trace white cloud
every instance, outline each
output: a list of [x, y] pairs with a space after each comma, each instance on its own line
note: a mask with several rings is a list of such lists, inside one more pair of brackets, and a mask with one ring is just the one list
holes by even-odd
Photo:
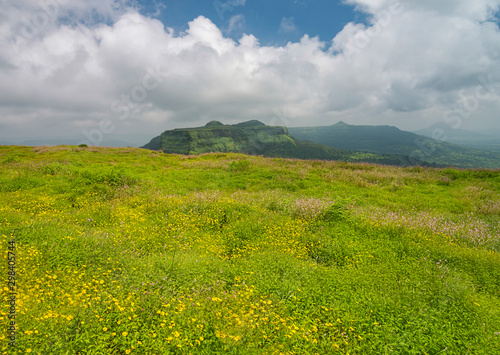
[[297, 31], [297, 28], [295, 24], [295, 20], [294, 17], [284, 17], [286, 18], [282, 18], [279, 31], [283, 33], [288, 33]]
[[238, 15], [232, 16], [230, 20], [229, 21], [228, 27], [226, 31], [227, 34], [230, 34], [234, 32], [242, 29], [245, 23], [245, 19], [244, 15], [240, 14]]
[[[451, 109], [463, 117], [462, 126], [497, 126], [500, 97], [500, 31], [497, 23], [487, 19], [500, 8], [500, 0], [409, 1], [400, 6], [381, 0], [347, 0], [372, 15], [367, 25], [350, 23], [328, 44], [305, 35], [299, 42], [280, 47], [262, 46], [253, 35], [244, 35], [237, 43], [228, 37], [210, 20], [201, 16], [191, 21], [186, 33], [176, 33], [157, 20], [146, 17], [125, 6], [116, 6], [116, 1], [60, 1], [59, 12], [39, 27], [33, 36], [23, 37], [23, 18], [32, 18], [39, 9], [38, 1], [23, 1], [5, 8], [0, 24], [0, 136], [32, 130], [33, 134], [60, 135], [68, 131], [77, 136], [84, 129], [96, 129], [102, 120], [110, 119], [117, 132], [146, 132], [154, 134], [168, 128], [200, 125], [210, 120], [219, 120], [230, 123], [250, 119], [259, 119], [266, 123], [284, 124], [276, 119], [275, 109], [285, 108], [291, 125], [333, 124], [338, 120], [362, 124], [394, 124], [410, 129], [441, 121]], [[481, 90], [478, 105], [474, 102], [481, 80], [491, 83]], [[70, 14], [72, 19], [84, 18], [84, 22], [68, 21]], [[92, 15], [91, 6], [96, 6], [98, 16]], [[233, 27], [243, 19], [234, 16]]]

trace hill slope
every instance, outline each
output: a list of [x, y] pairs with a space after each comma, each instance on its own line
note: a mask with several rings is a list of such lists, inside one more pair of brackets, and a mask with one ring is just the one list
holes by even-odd
[[[0, 337], [0, 346], [5, 354], [249, 354], [358, 354], [407, 354], [500, 355], [500, 205], [500, 171], [437, 169], [259, 157], [230, 153], [219, 153], [196, 156], [171, 155], [143, 149], [62, 146], [52, 147], [0, 147], [0, 243], [3, 247], [2, 260], [3, 286], [0, 291], [4, 304], [0, 309], [1, 324], [6, 329], [16, 307], [17, 339], [13, 349], [4, 333]], [[15, 293], [8, 291], [9, 281], [15, 282]], [[18, 303], [4, 301], [14, 295]]]
[[232, 125], [225, 125], [216, 121], [210, 122], [203, 127], [195, 128], [177, 129], [166, 131], [159, 136], [154, 138], [142, 148], [154, 150], [160, 150], [166, 153], [173, 153], [191, 155], [213, 152], [230, 152], [275, 157], [309, 159], [332, 160], [375, 162], [380, 164], [401, 165], [403, 161], [407, 161], [408, 157], [401, 157], [395, 154], [351, 152], [312, 142], [300, 141], [289, 135], [287, 127], [269, 126], [255, 120]]
[[340, 122], [331, 126], [317, 127], [297, 127], [289, 128], [289, 133], [295, 138], [329, 146], [334, 148], [358, 151], [368, 151], [383, 154], [391, 154], [410, 157], [410, 165], [414, 164], [414, 160], [423, 161], [440, 166], [452, 166], [464, 168], [500, 168], [500, 154], [494, 152], [478, 150], [436, 140], [398, 129], [392, 126], [372, 126], [364, 125], [356, 126]]

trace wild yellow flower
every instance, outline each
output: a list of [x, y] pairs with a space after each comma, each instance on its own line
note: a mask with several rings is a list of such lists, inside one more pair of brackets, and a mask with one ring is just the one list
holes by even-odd
[[123, 336], [127, 336], [128, 335], [128, 331], [127, 333], [126, 331], [122, 333]]

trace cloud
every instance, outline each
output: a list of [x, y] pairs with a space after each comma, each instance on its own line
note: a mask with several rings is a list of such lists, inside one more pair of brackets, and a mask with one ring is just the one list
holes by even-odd
[[[23, 0], [22, 6], [7, 5], [0, 23], [0, 136], [24, 134], [58, 136], [66, 134], [81, 135], [82, 130], [107, 130], [155, 134], [167, 128], [201, 125], [212, 119], [232, 123], [258, 118], [266, 123], [300, 125], [334, 124], [338, 119], [357, 124], [394, 124], [407, 129], [419, 128], [452, 117], [460, 117], [462, 127], [497, 127], [500, 103], [500, 31], [497, 22], [490, 17], [500, 9], [500, 1], [495, 0], [411, 1], [397, 6], [387, 1], [347, 0], [369, 15], [367, 24], [350, 23], [328, 43], [306, 35], [300, 41], [282, 46], [264, 46], [251, 34], [243, 35], [237, 42], [229, 38], [208, 18], [201, 16], [189, 22], [186, 32], [177, 33], [159, 21], [143, 15], [125, 4], [118, 6], [116, 1], [61, 2], [56, 14], [41, 22], [31, 36], [23, 36], [23, 18], [33, 19], [39, 8], [38, 2]], [[286, 120], [277, 119], [276, 110], [288, 112]], [[232, 30], [244, 19], [235, 15]]]
[[297, 28], [295, 24], [295, 20], [294, 17], [286, 17], [281, 20], [280, 27], [279, 31], [282, 33], [288, 33], [297, 31]]
[[227, 34], [231, 34], [235, 31], [240, 31], [243, 27], [245, 23], [245, 19], [244, 15], [240, 14], [238, 15], [232, 16], [230, 20], [229, 21], [228, 27], [226, 31]]

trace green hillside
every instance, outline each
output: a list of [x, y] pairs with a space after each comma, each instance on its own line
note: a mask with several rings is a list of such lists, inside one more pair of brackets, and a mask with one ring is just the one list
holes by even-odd
[[[465, 354], [488, 355], [500, 354], [500, 171], [441, 169], [387, 166], [333, 161], [269, 158], [233, 153], [218, 153], [195, 156], [175, 155], [143, 149], [60, 146], [38, 147], [0, 146], [0, 244], [3, 248], [0, 320], [0, 348], [4, 354], [235, 354], [359, 354]], [[15, 348], [10, 345], [7, 330], [14, 320]]]
[[[231, 152], [274, 157], [329, 160], [338, 160], [356, 162], [360, 161], [394, 165], [404, 164], [410, 158], [393, 154], [358, 152], [351, 152], [311, 142], [300, 141], [290, 136], [286, 127], [267, 126], [256, 120], [233, 125], [225, 125], [214, 120], [203, 127], [182, 129], [167, 130], [142, 148], [178, 154], [193, 155], [214, 152]], [[415, 158], [412, 164], [427, 164]]]
[[203, 127], [196, 128], [180, 129], [165, 131], [160, 137], [160, 141], [156, 138], [143, 148], [158, 149], [167, 153], [188, 154], [195, 155], [212, 152], [240, 152], [249, 153], [261, 151], [265, 151], [270, 146], [283, 144], [286, 145], [290, 144], [293, 145], [294, 140], [289, 136], [286, 127], [275, 127], [267, 126], [258, 121], [251, 121], [236, 125], [224, 125], [214, 120]]
[[409, 156], [408, 165], [414, 165], [415, 161], [422, 161], [439, 166], [451, 166], [465, 168], [500, 168], [500, 154], [496, 152], [485, 151], [461, 146], [436, 140], [413, 133], [400, 130], [392, 126], [350, 125], [340, 122], [331, 126], [317, 127], [292, 127], [288, 129], [290, 134], [295, 138], [329, 146], [334, 148], [355, 151], [367, 151], [382, 154]]

